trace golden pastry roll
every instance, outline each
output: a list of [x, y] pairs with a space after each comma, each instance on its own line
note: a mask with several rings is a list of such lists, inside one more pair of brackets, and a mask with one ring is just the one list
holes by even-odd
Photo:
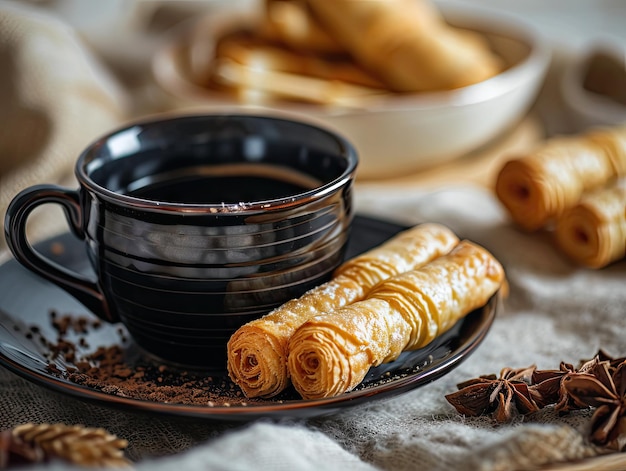
[[361, 383], [371, 367], [397, 359], [403, 351], [421, 348], [454, 325], [457, 321], [475, 309], [485, 305], [504, 282], [504, 271], [501, 265], [487, 250], [469, 241], [462, 241], [449, 253], [421, 267], [382, 281], [365, 299], [325, 315], [314, 316], [297, 329], [289, 343], [288, 367], [293, 385], [304, 399], [313, 399], [335, 396], [351, 390]]
[[626, 125], [607, 128], [600, 128], [589, 131], [587, 134], [588, 139], [603, 148], [610, 160], [616, 174], [621, 176], [626, 175]]
[[266, 0], [263, 20], [259, 33], [264, 37], [284, 44], [291, 49], [301, 51], [327, 54], [343, 52], [343, 48], [321, 26], [312, 15], [305, 0]]
[[380, 96], [386, 93], [378, 89], [356, 85], [345, 82], [314, 77], [268, 69], [261, 66], [246, 65], [227, 59], [217, 59], [214, 66], [213, 80], [220, 85], [233, 88], [241, 100], [250, 103], [262, 104], [282, 99], [294, 100], [328, 106], [334, 106], [346, 108], [364, 108], [368, 99]]
[[347, 54], [320, 55], [299, 53], [263, 40], [246, 31], [242, 31], [222, 38], [216, 46], [215, 55], [216, 59], [230, 59], [242, 65], [257, 69], [303, 75], [333, 81], [337, 80], [363, 86], [383, 89], [383, 84], [354, 64]]
[[323, 27], [354, 57], [357, 62], [381, 79], [389, 89], [398, 92], [410, 92], [453, 89], [482, 81], [500, 72], [502, 68], [501, 59], [490, 50], [486, 41], [478, 34], [465, 31], [461, 32], [446, 23], [432, 3], [426, 0], [391, 0], [365, 1], [343, 0], [308, 0], [309, 5]]
[[564, 213], [557, 221], [555, 229], [555, 238], [557, 245], [569, 258], [582, 265], [591, 268], [601, 268], [626, 256], [626, 182], [621, 181], [616, 184], [584, 196], [578, 204]]
[[387, 94], [382, 84], [358, 67], [345, 56], [334, 56], [328, 59], [310, 54], [300, 54], [264, 41], [248, 31], [241, 31], [221, 38], [216, 47], [209, 80], [211, 86], [230, 90], [242, 102], [250, 104], [264, 104], [282, 100], [292, 100], [325, 105], [348, 107], [363, 107], [364, 99]]
[[584, 193], [603, 186], [626, 172], [626, 132], [622, 129], [616, 128], [581, 135], [551, 138], [528, 154], [510, 160], [503, 165], [496, 178], [495, 191], [498, 198], [507, 210], [514, 221], [522, 228], [529, 231], [540, 229], [550, 223], [567, 209], [575, 205]]
[[364, 298], [375, 285], [385, 279], [424, 264], [450, 251], [459, 241], [456, 235], [448, 228], [438, 224], [424, 223], [401, 232], [384, 243], [356, 257], [339, 267], [331, 280], [309, 291], [299, 298], [291, 300], [259, 319], [252, 321], [241, 327], [231, 336], [227, 346], [227, 365], [229, 376], [240, 387], [247, 397], [273, 397], [289, 386], [287, 363], [288, 342], [294, 331], [309, 318], [320, 313], [329, 312]]

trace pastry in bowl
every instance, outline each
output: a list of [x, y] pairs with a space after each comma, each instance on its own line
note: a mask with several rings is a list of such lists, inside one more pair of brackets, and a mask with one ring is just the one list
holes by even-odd
[[523, 23], [492, 11], [449, 3], [420, 0], [395, 0], [384, 2], [265, 0], [254, 11], [214, 14], [184, 27], [155, 57], [153, 66], [157, 82], [177, 99], [175, 107], [264, 109], [308, 119], [333, 128], [354, 142], [361, 157], [359, 178], [381, 178], [419, 169], [461, 156], [489, 142], [520, 120], [532, 103], [541, 84], [549, 61], [548, 51], [541, 38]]

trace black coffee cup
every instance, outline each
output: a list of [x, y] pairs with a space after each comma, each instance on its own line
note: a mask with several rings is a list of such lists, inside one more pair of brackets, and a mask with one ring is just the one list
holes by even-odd
[[[16, 195], [5, 216], [5, 234], [14, 257], [27, 268], [61, 287], [101, 318], [110, 322], [122, 321], [139, 347], [167, 361], [222, 370], [226, 365], [226, 341], [238, 327], [328, 279], [343, 259], [353, 215], [351, 192], [358, 158], [352, 145], [339, 135], [311, 124], [267, 116], [237, 115], [190, 115], [135, 123], [100, 138], [79, 156], [75, 170], [80, 189], [72, 190], [50, 185], [33, 186]], [[31, 210], [47, 202], [63, 206], [71, 231], [85, 242], [86, 252], [95, 273], [95, 280], [55, 265], [34, 250], [25, 236], [25, 225]]]

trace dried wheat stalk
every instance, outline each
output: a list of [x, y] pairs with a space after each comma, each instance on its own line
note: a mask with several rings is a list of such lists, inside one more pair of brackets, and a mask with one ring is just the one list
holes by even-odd
[[38, 424], [28, 423], [0, 433], [0, 469], [4, 469], [15, 463], [42, 462], [57, 459], [79, 465], [90, 467], [105, 467], [130, 468], [130, 462], [125, 458], [123, 449], [128, 445], [127, 441], [110, 434], [102, 428], [89, 428], [78, 425], [52, 424]]

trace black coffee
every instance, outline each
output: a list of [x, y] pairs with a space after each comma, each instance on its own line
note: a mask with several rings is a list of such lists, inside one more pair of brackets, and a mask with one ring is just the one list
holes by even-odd
[[226, 165], [224, 166], [194, 168], [159, 175], [137, 181], [130, 188], [129, 195], [144, 199], [176, 203], [215, 204], [225, 203], [230, 204], [277, 199], [293, 196], [319, 186], [321, 182], [311, 177], [292, 170], [279, 167], [247, 165]]

